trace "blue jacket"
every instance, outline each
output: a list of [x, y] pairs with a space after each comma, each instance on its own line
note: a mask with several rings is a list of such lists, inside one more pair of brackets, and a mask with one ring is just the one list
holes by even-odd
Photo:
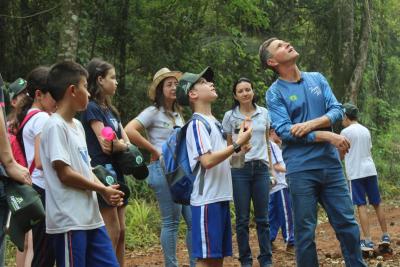
[[337, 150], [334, 146], [327, 142], [321, 143], [314, 143], [316, 133], [312, 132], [301, 138], [294, 137], [289, 130], [294, 124], [304, 122], [326, 115], [330, 120], [332, 125], [343, 117], [343, 111], [341, 105], [336, 99], [326, 79], [322, 74], [315, 72], [301, 72], [302, 81], [298, 82], [289, 82], [279, 79], [274, 82], [266, 93], [266, 100], [271, 119], [272, 126], [283, 141], [283, 156], [287, 169], [287, 174], [306, 170], [330, 168], [340, 167], [341, 165]]

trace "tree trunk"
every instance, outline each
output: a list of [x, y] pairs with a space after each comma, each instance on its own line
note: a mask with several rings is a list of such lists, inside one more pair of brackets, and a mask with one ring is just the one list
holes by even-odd
[[131, 109], [131, 105], [128, 103], [130, 98], [126, 97], [127, 93], [126, 86], [126, 77], [127, 45], [129, 36], [128, 31], [129, 7], [129, 0], [124, 0], [120, 7], [120, 19], [118, 24], [118, 30], [116, 33], [117, 38], [116, 38], [119, 51], [118, 58], [117, 73], [119, 77], [118, 82], [118, 96], [117, 107], [122, 114], [129, 114], [129, 109]]
[[336, 8], [337, 24], [336, 33], [335, 31], [336, 39], [336, 45], [337, 49], [336, 52], [333, 72], [334, 76], [334, 87], [336, 94], [339, 99], [342, 99], [346, 94], [347, 85], [350, 79], [354, 64], [354, 5], [353, 0], [338, 0]]
[[[16, 50], [18, 54], [18, 57], [23, 58], [27, 55], [27, 50], [26, 50], [29, 46], [28, 39], [30, 32], [29, 19], [22, 19], [18, 21], [20, 29], [19, 30], [19, 34], [17, 37], [17, 48]], [[20, 11], [20, 15], [23, 16], [30, 14], [31, 11], [29, 5], [29, 1], [27, 0], [21, 0], [19, 6]]]
[[126, 51], [128, 32], [127, 26], [128, 22], [129, 10], [129, 0], [124, 0], [123, 6], [122, 4], [121, 6], [121, 21], [119, 39], [120, 40], [119, 47], [119, 72], [118, 72], [120, 77], [119, 80], [119, 87], [120, 87], [119, 91], [121, 95], [125, 95], [125, 86], [126, 64]]
[[368, 47], [370, 36], [371, 26], [370, 17], [369, 0], [364, 0], [364, 4], [362, 24], [362, 31], [359, 45], [358, 50], [358, 56], [356, 64], [352, 73], [352, 75], [348, 85], [347, 92], [347, 96], [346, 98], [355, 104], [357, 103], [357, 99], [364, 71], [367, 63], [368, 51]]
[[[0, 72], [2, 72], [6, 71], [7, 67], [6, 58], [6, 48], [9, 38], [7, 35], [8, 30], [7, 29], [7, 25], [10, 25], [6, 23], [7, 19], [6, 17], [0, 17]], [[1, 0], [0, 3], [0, 9], [3, 13], [7, 14], [9, 10], [9, 5], [10, 1], [6, 0]], [[3, 72], [3, 76], [6, 80], [6, 77]]]
[[80, 4], [80, 0], [63, 0], [62, 6], [61, 8], [63, 16], [62, 22], [63, 20], [62, 28], [60, 32], [60, 51], [58, 55], [58, 61], [69, 60], [75, 60], [77, 56], [77, 51], [79, 36], [79, 22]]

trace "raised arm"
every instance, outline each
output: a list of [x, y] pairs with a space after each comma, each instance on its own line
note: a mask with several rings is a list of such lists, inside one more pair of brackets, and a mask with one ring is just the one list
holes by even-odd
[[[206, 128], [203, 123], [197, 120], [193, 120], [193, 121], [189, 126], [187, 132], [187, 144], [188, 148], [193, 152], [188, 155], [192, 155], [199, 160], [201, 164], [204, 168], [209, 169], [215, 166], [230, 157], [234, 153], [234, 149], [233, 145], [229, 145], [225, 148], [217, 151], [212, 151], [211, 140], [208, 132]], [[251, 145], [246, 145], [250, 139], [252, 134], [252, 127], [245, 132], [243, 132], [243, 128], [244, 124], [242, 123], [240, 131], [236, 143], [241, 146], [242, 151], [246, 152], [251, 149]]]

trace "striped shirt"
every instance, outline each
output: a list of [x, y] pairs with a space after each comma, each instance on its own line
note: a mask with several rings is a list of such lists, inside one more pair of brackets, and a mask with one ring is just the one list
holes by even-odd
[[[207, 153], [221, 150], [226, 148], [227, 144], [221, 133], [222, 126], [215, 118], [196, 113], [204, 118], [209, 124], [211, 129], [211, 133], [208, 132], [206, 126], [201, 121], [197, 120], [191, 121], [187, 129], [186, 138], [189, 159], [192, 170], [194, 169], [200, 156]], [[229, 158], [227, 159], [217, 165], [205, 171], [203, 195], [199, 195], [199, 181], [200, 171], [197, 175], [191, 196], [191, 206], [199, 206], [212, 203], [232, 200], [232, 185]]]

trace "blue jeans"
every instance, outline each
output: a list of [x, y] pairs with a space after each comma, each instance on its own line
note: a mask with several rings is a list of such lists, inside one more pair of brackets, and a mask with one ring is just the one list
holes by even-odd
[[4, 183], [0, 177], [0, 267], [5, 266], [5, 248], [6, 244], [5, 239], [5, 234], [4, 229], [7, 219], [9, 209], [6, 201], [5, 188]]
[[329, 169], [324, 169], [310, 170], [287, 174], [290, 192], [292, 200], [294, 216], [294, 233], [295, 241], [297, 266], [319, 267], [315, 242], [315, 231], [317, 220], [317, 202], [319, 202], [325, 210], [332, 226], [340, 243], [343, 256], [347, 267], [351, 267], [366, 266], [362, 258], [360, 246], [360, 236], [359, 227], [354, 217], [354, 211], [347, 184], [343, 172], [342, 168], [333, 168]]
[[261, 161], [254, 161], [246, 162], [243, 168], [232, 168], [233, 193], [236, 217], [236, 230], [239, 253], [239, 260], [243, 266], [252, 266], [252, 259], [251, 250], [249, 244], [249, 228], [250, 202], [253, 201], [254, 212], [260, 251], [258, 258], [259, 263], [262, 267], [272, 263], [272, 255], [270, 241], [270, 232], [268, 220], [269, 185], [269, 174], [267, 165]]
[[164, 255], [165, 265], [167, 267], [177, 267], [178, 265], [176, 254], [177, 236], [181, 214], [182, 214], [187, 225], [186, 243], [190, 259], [190, 266], [195, 266], [195, 260], [192, 256], [192, 244], [191, 235], [192, 219], [190, 206], [179, 205], [173, 202], [166, 179], [161, 168], [159, 161], [155, 161], [148, 166], [149, 172], [149, 177], [146, 179], [149, 185], [154, 191], [160, 208], [162, 223], [160, 240]]

